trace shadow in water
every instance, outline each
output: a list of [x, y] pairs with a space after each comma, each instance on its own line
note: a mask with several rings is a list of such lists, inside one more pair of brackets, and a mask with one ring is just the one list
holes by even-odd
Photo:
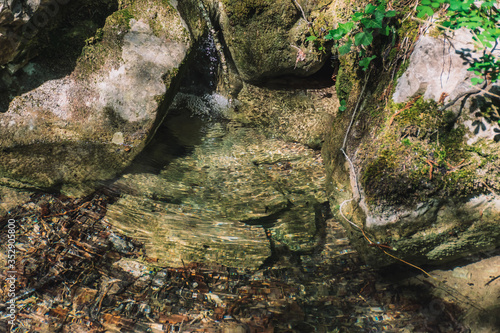
[[189, 155], [195, 147], [201, 144], [207, 130], [213, 122], [220, 122], [224, 121], [217, 112], [217, 106], [214, 98], [216, 89], [220, 64], [218, 54], [215, 48], [214, 41], [211, 34], [201, 38], [192, 55], [193, 62], [181, 78], [177, 94], [168, 110], [167, 115], [146, 147], [123, 173], [148, 173], [157, 174], [175, 159]]
[[322, 68], [312, 75], [307, 77], [286, 76], [270, 79], [260, 85], [270, 89], [286, 90], [303, 89], [321, 89], [334, 86], [339, 67], [339, 63], [338, 60], [327, 60]]
[[147, 146], [134, 160], [131, 164], [124, 172], [125, 174], [129, 173], [133, 174], [142, 173], [147, 173], [158, 174], [174, 159], [188, 155], [196, 145], [200, 144], [203, 136], [203, 121], [198, 117], [192, 117], [188, 111], [176, 110], [178, 112], [173, 112], [167, 116], [151, 141]]
[[[103, 27], [107, 17], [118, 9], [118, 0], [107, 0], [100, 2], [91, 2], [84, 4], [80, 2], [70, 2], [66, 5], [56, 6], [57, 12], [51, 12], [51, 19], [43, 26], [31, 42], [32, 48], [23, 50], [20, 56], [14, 62], [24, 62], [23, 58], [32, 58], [23, 68], [12, 73], [9, 70], [9, 66], [0, 70], [0, 112], [6, 112], [13, 98], [35, 89], [47, 81], [61, 78], [70, 74], [75, 68], [79, 57], [89, 38], [95, 36], [98, 29]], [[43, 10], [39, 16], [34, 15], [34, 19], [43, 14]], [[37, 26], [41, 25], [35, 22]]]

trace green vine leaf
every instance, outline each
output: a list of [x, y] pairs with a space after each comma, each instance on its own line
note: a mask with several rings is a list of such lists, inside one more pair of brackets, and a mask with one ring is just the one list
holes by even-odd
[[343, 38], [346, 34], [346, 33], [343, 29], [339, 28], [332, 30], [330, 30], [328, 35], [324, 38], [328, 40], [334, 39], [332, 40], [339, 40]]
[[349, 38], [347, 42], [345, 44], [338, 48], [339, 53], [341, 56], [344, 55], [348, 54], [351, 50], [352, 44], [352, 40]]
[[472, 79], [471, 77], [471, 81], [473, 85], [479, 84], [485, 81], [484, 80], [483, 78], [477, 78], [473, 77]]
[[369, 4], [366, 5], [365, 9], [365, 13], [368, 14], [372, 14], [377, 8], [377, 6], [375, 6], [369, 3]]
[[417, 15], [417, 18], [422, 18], [426, 15], [430, 16], [434, 15], [434, 10], [429, 6], [417, 6], [417, 10], [419, 11]]
[[364, 58], [361, 60], [360, 60], [359, 64], [365, 72], [368, 69], [369, 65], [370, 64], [372, 60], [376, 58], [376, 55], [372, 55], [374, 56]]
[[359, 12], [355, 12], [357, 13], [354, 13], [351, 17], [353, 21], [357, 22], [361, 20], [364, 16], [364, 13]]
[[389, 11], [388, 10], [385, 14], [385, 17], [390, 18], [396, 16], [396, 11], [392, 10]]
[[355, 35], [355, 45], [358, 46], [360, 45], [367, 46], [371, 44], [373, 40], [373, 34], [370, 32], [366, 32], [362, 31], [364, 32], [360, 32]]

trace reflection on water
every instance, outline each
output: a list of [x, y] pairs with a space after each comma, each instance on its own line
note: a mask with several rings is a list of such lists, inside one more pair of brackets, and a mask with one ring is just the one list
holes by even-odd
[[186, 75], [162, 125], [149, 145], [136, 159], [124, 175], [112, 185], [121, 190], [121, 198], [109, 209], [108, 220], [120, 230], [143, 241], [149, 254], [156, 256], [161, 264], [175, 266], [184, 261], [215, 262], [240, 269], [255, 268], [277, 261], [278, 253], [292, 253], [296, 256], [314, 251], [321, 243], [321, 233], [326, 217], [321, 212], [327, 201], [324, 185], [325, 174], [320, 153], [301, 144], [289, 142], [265, 136], [256, 129], [247, 127], [233, 120], [237, 104], [216, 91], [218, 60], [211, 38], [207, 38], [198, 50], [197, 61]]
[[[169, 142], [159, 141], [150, 147], [131, 169], [135, 171], [126, 174], [114, 184], [122, 190], [122, 198], [110, 208], [108, 216], [110, 222], [128, 234], [144, 241], [163, 264], [174, 265], [183, 261], [209, 261], [217, 258], [217, 263], [244, 268], [256, 268], [262, 265], [276, 247], [283, 247], [293, 252], [304, 253], [313, 250], [319, 243], [318, 225], [323, 224], [317, 207], [327, 201], [323, 187], [324, 171], [319, 153], [302, 145], [267, 138], [252, 129], [241, 127], [227, 121], [202, 123], [199, 118], [185, 116], [180, 113], [175, 115], [174, 121], [164, 127], [168, 133], [157, 138], [175, 138], [172, 142], [182, 154], [174, 157]], [[162, 169], [143, 168], [144, 163], [160, 165], [160, 161], [164, 161]], [[193, 131], [183, 132], [183, 128], [193, 128]]]

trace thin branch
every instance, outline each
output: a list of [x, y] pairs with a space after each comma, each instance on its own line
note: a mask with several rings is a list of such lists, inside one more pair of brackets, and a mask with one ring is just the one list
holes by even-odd
[[421, 19], [416, 17], [412, 17], [413, 20], [418, 21], [422, 23], [426, 23], [432, 25], [433, 25], [446, 30], [450, 33], [453, 33], [453, 31], [452, 29], [439, 24], [431, 21]]
[[295, 4], [297, 5], [300, 10], [305, 21], [306, 21], [310, 26], [311, 22], [307, 20], [305, 13], [303, 9], [300, 4], [299, 4], [297, 0], [294, 0]]
[[363, 230], [360, 227], [353, 222], [348, 219], [347, 218], [343, 213], [342, 210], [343, 205], [347, 203], [348, 202], [352, 201], [354, 199], [349, 199], [342, 202], [339, 208], [339, 211], [342, 217], [349, 223], [353, 226], [357, 228], [358, 229]]
[[[474, 87], [481, 92], [482, 92], [489, 95], [500, 99], [500, 96], [496, 94], [489, 92], [481, 88], [480, 88]], [[471, 87], [473, 87], [472, 85]]]

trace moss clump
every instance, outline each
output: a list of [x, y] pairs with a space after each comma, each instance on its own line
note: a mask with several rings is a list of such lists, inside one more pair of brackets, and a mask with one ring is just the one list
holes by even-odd
[[228, 16], [230, 20], [231, 25], [245, 25], [248, 21], [251, 18], [255, 15], [257, 15], [264, 11], [272, 2], [271, 0], [222, 0], [224, 6], [226, 10]]
[[336, 90], [339, 100], [348, 100], [349, 95], [353, 84], [350, 78], [349, 71], [345, 69], [345, 66], [341, 66], [337, 75], [337, 79], [335, 85]]
[[438, 194], [443, 196], [464, 197], [469, 197], [481, 191], [478, 185], [479, 180], [476, 171], [478, 165], [472, 155], [466, 149], [465, 137], [466, 129], [462, 126], [451, 127], [447, 121], [447, 114], [439, 111], [436, 102], [419, 99], [412, 102], [392, 105], [392, 113], [402, 110], [394, 119], [393, 123], [387, 123], [383, 131], [375, 141], [375, 154], [366, 149], [360, 154], [365, 160], [361, 173], [361, 181], [369, 200], [384, 200], [389, 203], [396, 204], [409, 204], [424, 200], [430, 195]]
[[125, 28], [126, 30], [130, 29], [130, 20], [134, 18], [134, 17], [131, 12], [127, 9], [122, 9], [112, 14], [109, 19], [108, 23], [117, 28], [121, 28], [121, 29]]

